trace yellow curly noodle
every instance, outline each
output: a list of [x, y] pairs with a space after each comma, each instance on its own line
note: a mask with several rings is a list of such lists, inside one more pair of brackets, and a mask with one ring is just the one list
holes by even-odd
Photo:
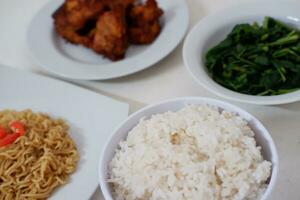
[[10, 110], [0, 111], [0, 125], [7, 128], [10, 122], [16, 120], [23, 122], [26, 129], [25, 135], [20, 137], [12, 144], [0, 148], [0, 200], [6, 200], [47, 199], [55, 188], [66, 183], [70, 174], [76, 170], [76, 166], [79, 159], [79, 155], [74, 142], [68, 134], [68, 126], [62, 119], [53, 119], [44, 114], [37, 113], [27, 110], [19, 112]]

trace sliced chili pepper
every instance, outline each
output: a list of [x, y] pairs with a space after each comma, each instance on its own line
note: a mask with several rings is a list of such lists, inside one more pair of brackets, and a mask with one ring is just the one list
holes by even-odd
[[12, 144], [19, 136], [20, 138], [20, 134], [16, 132], [14, 132], [16, 133], [8, 134], [3, 138], [0, 140], [0, 147], [7, 146], [5, 145]]
[[23, 135], [25, 134], [25, 129], [24, 124], [18, 121], [14, 121], [10, 123], [10, 126], [13, 132], [18, 133], [22, 136]]
[[6, 129], [0, 126], [0, 139], [4, 138], [7, 134]]

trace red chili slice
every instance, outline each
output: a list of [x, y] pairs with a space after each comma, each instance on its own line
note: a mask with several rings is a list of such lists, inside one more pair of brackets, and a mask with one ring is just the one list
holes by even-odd
[[16, 133], [8, 134], [3, 138], [0, 140], [0, 147], [7, 146], [5, 145], [12, 144], [19, 136], [20, 138], [20, 134], [16, 132], [14, 132]]
[[0, 139], [4, 138], [7, 134], [6, 129], [0, 126]]
[[24, 124], [18, 121], [14, 121], [10, 123], [10, 126], [13, 132], [15, 133], [19, 133], [21, 136], [25, 134], [25, 129]]

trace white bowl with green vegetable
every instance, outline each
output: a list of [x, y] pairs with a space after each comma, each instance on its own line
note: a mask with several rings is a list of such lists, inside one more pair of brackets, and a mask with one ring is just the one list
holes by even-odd
[[300, 100], [300, 3], [295, 2], [255, 1], [251, 1], [236, 6], [206, 17], [199, 22], [191, 31], [186, 38], [183, 49], [183, 56], [185, 64], [194, 79], [204, 87], [214, 93], [225, 98], [241, 102], [264, 105], [269, 105], [289, 103]]

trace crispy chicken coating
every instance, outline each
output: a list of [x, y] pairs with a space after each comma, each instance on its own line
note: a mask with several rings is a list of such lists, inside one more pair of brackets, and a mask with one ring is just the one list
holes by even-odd
[[96, 52], [102, 54], [112, 60], [116, 60], [124, 58], [125, 53], [127, 46], [126, 25], [125, 16], [124, 12], [126, 12], [122, 6], [118, 6], [111, 11], [104, 12], [99, 18], [97, 22], [96, 27], [93, 43], [91, 47]]
[[54, 24], [56, 32], [65, 39], [70, 42], [76, 44], [80, 44], [88, 47], [89, 45], [90, 47], [91, 39], [91, 38], [87, 36], [80, 35], [77, 31], [68, 21], [66, 11], [64, 7], [65, 6], [61, 6], [53, 15], [54, 20]]
[[159, 23], [159, 19], [163, 12], [158, 6], [156, 1], [154, 0], [147, 0], [145, 5], [137, 5], [133, 7], [130, 11], [129, 16], [129, 22], [128, 33], [130, 42], [134, 44], [148, 44], [152, 42], [159, 35], [161, 28]]
[[105, 3], [108, 7], [108, 8], [112, 10], [116, 7], [122, 6], [125, 10], [125, 14], [124, 12], [125, 15], [127, 11], [127, 7], [128, 8], [134, 5], [134, 4], [136, 0], [101, 0], [106, 2]]
[[161, 28], [159, 22], [159, 17], [164, 13], [158, 6], [155, 0], [147, 0], [146, 5], [136, 4], [136, 0], [65, 0], [65, 2], [53, 13], [54, 25], [56, 32], [67, 41], [76, 44], [80, 44], [92, 49], [97, 53], [101, 54], [110, 59], [115, 61], [124, 58], [127, 47], [129, 43], [138, 44], [147, 44], [152, 42], [160, 32]]
[[105, 10], [106, 6], [103, 2], [103, 0], [66, 0], [64, 6], [65, 11], [68, 22], [74, 29], [78, 30], [84, 27], [86, 22], [90, 20], [95, 19], [96, 20], [101, 13]]

